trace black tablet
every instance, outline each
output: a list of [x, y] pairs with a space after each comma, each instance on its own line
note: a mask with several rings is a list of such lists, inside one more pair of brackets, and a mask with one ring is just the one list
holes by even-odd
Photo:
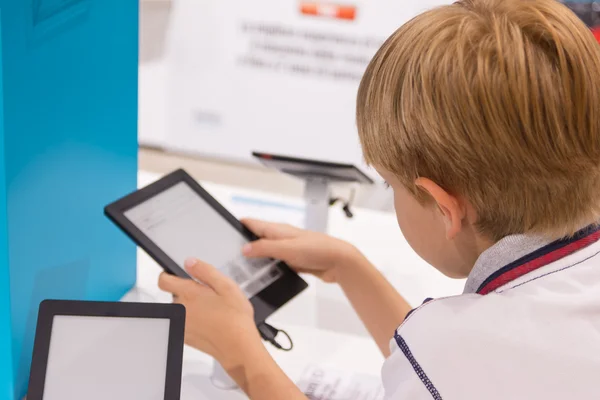
[[259, 152], [253, 152], [252, 155], [260, 161], [265, 166], [302, 179], [313, 178], [325, 179], [332, 182], [358, 183], [365, 184], [372, 184], [373, 180], [356, 166], [351, 164], [338, 163], [326, 161], [292, 157], [281, 155]]
[[190, 257], [196, 257], [218, 268], [238, 283], [254, 306], [256, 323], [262, 322], [276, 310], [307, 287], [306, 283], [284, 263], [268, 259], [247, 259], [242, 255], [241, 250], [244, 244], [258, 238], [221, 205], [189, 175], [184, 170], [178, 170], [157, 181], [105, 207], [105, 214], [168, 272], [181, 277], [190, 278], [183, 268], [185, 260]]
[[27, 400], [127, 400], [136, 399], [175, 400], [180, 398], [184, 341], [185, 308], [177, 304], [150, 304], [47, 300], [40, 304], [31, 368]]

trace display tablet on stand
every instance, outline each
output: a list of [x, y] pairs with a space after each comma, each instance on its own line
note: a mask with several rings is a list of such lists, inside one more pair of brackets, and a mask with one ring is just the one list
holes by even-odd
[[374, 184], [373, 180], [356, 166], [352, 164], [341, 163], [301, 158], [261, 152], [252, 152], [252, 156], [259, 160], [265, 166], [296, 177], [302, 179], [318, 179], [325, 180], [330, 183], [347, 183]]
[[[304, 180], [305, 184], [304, 191], [304, 197], [306, 204], [304, 228], [313, 231], [327, 233], [329, 214], [329, 210], [331, 203], [331, 184], [373, 184], [373, 180], [355, 165], [318, 160], [300, 158], [261, 152], [254, 152], [251, 154], [265, 166], [295, 177]], [[352, 214], [349, 210], [349, 200], [345, 210], [350, 218]]]

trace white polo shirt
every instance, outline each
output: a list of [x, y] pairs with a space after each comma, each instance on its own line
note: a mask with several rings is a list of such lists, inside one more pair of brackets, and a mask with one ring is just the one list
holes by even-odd
[[392, 354], [385, 363], [382, 373], [387, 400], [435, 399], [454, 400], [495, 400], [542, 399], [547, 400], [600, 399], [600, 227], [592, 226], [581, 231], [571, 239], [547, 243], [540, 239], [520, 235], [507, 237], [482, 254], [469, 277], [463, 295], [428, 301], [408, 315], [391, 342]]

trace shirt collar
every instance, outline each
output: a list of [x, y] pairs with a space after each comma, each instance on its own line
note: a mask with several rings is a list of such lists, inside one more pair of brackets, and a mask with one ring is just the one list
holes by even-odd
[[600, 224], [596, 223], [584, 228], [567, 238], [551, 241], [539, 236], [529, 235], [513, 235], [505, 237], [480, 255], [467, 280], [464, 293], [476, 293], [485, 294], [517, 278], [544, 266], [552, 263], [596, 242], [600, 241]]
[[467, 279], [464, 291], [465, 294], [472, 293], [476, 293], [478, 289], [488, 277], [505, 266], [551, 243], [551, 241], [538, 236], [520, 234], [507, 236], [499, 241], [480, 255]]

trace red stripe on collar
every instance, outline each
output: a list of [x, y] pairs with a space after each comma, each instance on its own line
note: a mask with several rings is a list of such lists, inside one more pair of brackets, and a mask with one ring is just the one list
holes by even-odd
[[[577, 235], [573, 238], [555, 242], [539, 250], [541, 255], [523, 263], [519, 263], [519, 260], [504, 267], [485, 281], [477, 291], [477, 293], [484, 295], [489, 293], [535, 270], [555, 262], [580, 250], [600, 240], [600, 230], [596, 226], [595, 228], [586, 228], [587, 234], [581, 235]], [[531, 255], [521, 258], [524, 259], [530, 258]], [[549, 251], [543, 251], [547, 248]]]

